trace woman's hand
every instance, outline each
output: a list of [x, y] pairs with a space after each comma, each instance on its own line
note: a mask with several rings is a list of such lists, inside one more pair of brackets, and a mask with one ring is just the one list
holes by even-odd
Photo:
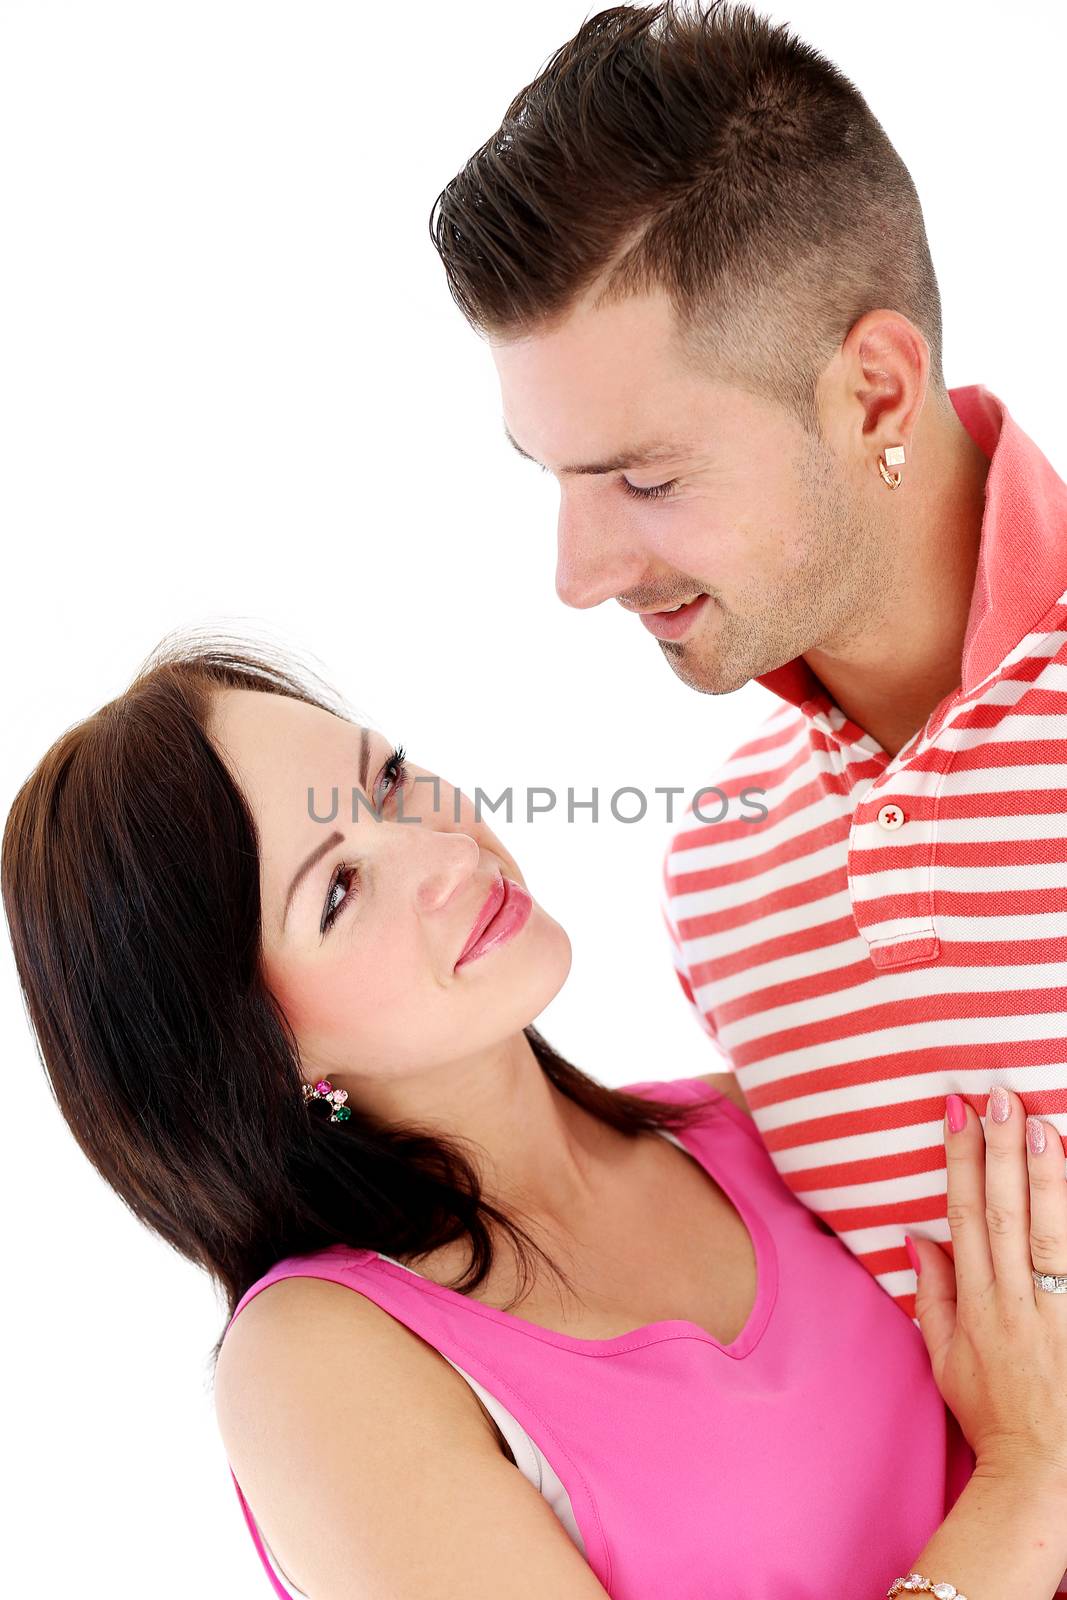
[[[1042, 1291], [1032, 1280], [1031, 1268], [1050, 1274], [1067, 1274], [1067, 1180], [1063, 1139], [1051, 1123], [1026, 1116], [1019, 1096], [1005, 1089], [1006, 1120], [996, 1121], [997, 1092], [990, 1096], [984, 1130], [977, 1112], [953, 1095], [946, 1109], [963, 1113], [962, 1127], [954, 1132], [946, 1115], [947, 1213], [953, 1248], [952, 1258], [934, 1240], [913, 1240], [921, 1261], [915, 1308], [938, 1387], [975, 1455], [977, 1472], [1028, 1476], [1067, 1492], [1067, 1295]], [[1044, 1150], [1035, 1151], [1028, 1136], [1028, 1123], [1044, 1131]]]

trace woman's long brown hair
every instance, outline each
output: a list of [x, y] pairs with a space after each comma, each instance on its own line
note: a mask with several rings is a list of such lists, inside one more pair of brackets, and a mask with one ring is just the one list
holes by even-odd
[[[126, 691], [62, 734], [22, 784], [6, 821], [2, 848], [2, 893], [17, 969], [40, 1056], [62, 1116], [93, 1166], [144, 1224], [212, 1276], [231, 1314], [244, 1291], [279, 1259], [340, 1243], [414, 1258], [466, 1235], [472, 1262], [454, 1288], [469, 1293], [486, 1278], [495, 1253], [489, 1222], [509, 1236], [526, 1271], [525, 1244], [558, 1270], [512, 1216], [481, 1198], [475, 1169], [459, 1147], [414, 1125], [385, 1123], [354, 1108], [350, 1120], [334, 1124], [322, 1102], [303, 1103], [299, 1044], [260, 975], [260, 859], [253, 817], [208, 732], [213, 692], [224, 685], [288, 695], [352, 720], [339, 697], [313, 673], [272, 648], [219, 638], [190, 640], [179, 637], [154, 651]], [[685, 1125], [701, 1113], [703, 1101], [672, 1104], [606, 1087], [563, 1059], [531, 1024], [524, 1032], [546, 1076], [562, 1095], [626, 1134]], [[225, 1326], [208, 1357], [217, 1360]]]

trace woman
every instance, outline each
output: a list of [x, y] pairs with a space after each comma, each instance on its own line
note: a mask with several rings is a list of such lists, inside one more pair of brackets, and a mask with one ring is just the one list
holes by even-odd
[[3, 898], [30, 1014], [60, 1107], [89, 1159], [146, 1224], [214, 1276], [231, 1314], [215, 1350], [217, 1416], [249, 1526], [278, 1594], [553, 1598], [877, 1595], [910, 1572], [976, 1596], [1050, 1597], [1067, 1563], [1067, 1297], [1034, 1288], [1027, 1230], [1067, 1266], [1067, 1186], [1062, 1139], [1045, 1123], [1045, 1150], [1026, 1153], [1019, 1097], [996, 1126], [959, 1101], [963, 1131], [945, 1134], [954, 1257], [922, 1241], [918, 1331], [837, 1239], [787, 1190], [746, 1113], [698, 1079], [643, 1080], [611, 1091], [562, 1060], [532, 1025], [570, 969], [567, 934], [528, 894], [517, 865], [463, 796], [356, 723], [333, 696], [261, 650], [181, 641], [148, 662], [127, 692], [60, 738], [21, 789], [5, 825]]

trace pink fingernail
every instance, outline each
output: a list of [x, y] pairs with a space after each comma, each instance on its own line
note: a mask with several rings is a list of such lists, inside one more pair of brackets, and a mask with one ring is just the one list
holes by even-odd
[[1036, 1156], [1042, 1154], [1046, 1147], [1046, 1139], [1043, 1124], [1039, 1119], [1033, 1116], [1027, 1116], [1026, 1124], [1028, 1145], [1031, 1153]]
[[909, 1261], [917, 1276], [921, 1273], [921, 1264], [919, 1256], [910, 1237], [906, 1235], [904, 1242]]
[[995, 1123], [1002, 1124], [1009, 1119], [1011, 1112], [1011, 1101], [1005, 1089], [1000, 1085], [996, 1085], [991, 1092], [988, 1104], [990, 1116]]
[[966, 1113], [962, 1099], [957, 1094], [949, 1094], [946, 1101], [946, 1113], [949, 1130], [954, 1133], [961, 1131], [966, 1126]]

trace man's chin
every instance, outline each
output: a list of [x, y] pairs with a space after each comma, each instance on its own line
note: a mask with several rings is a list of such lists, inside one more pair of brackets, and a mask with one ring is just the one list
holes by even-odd
[[698, 692], [714, 695], [729, 694], [744, 686], [751, 679], [736, 670], [731, 671], [728, 663], [718, 659], [711, 661], [703, 660], [691, 644], [684, 642], [658, 641], [660, 649], [677, 677], [685, 684]]

